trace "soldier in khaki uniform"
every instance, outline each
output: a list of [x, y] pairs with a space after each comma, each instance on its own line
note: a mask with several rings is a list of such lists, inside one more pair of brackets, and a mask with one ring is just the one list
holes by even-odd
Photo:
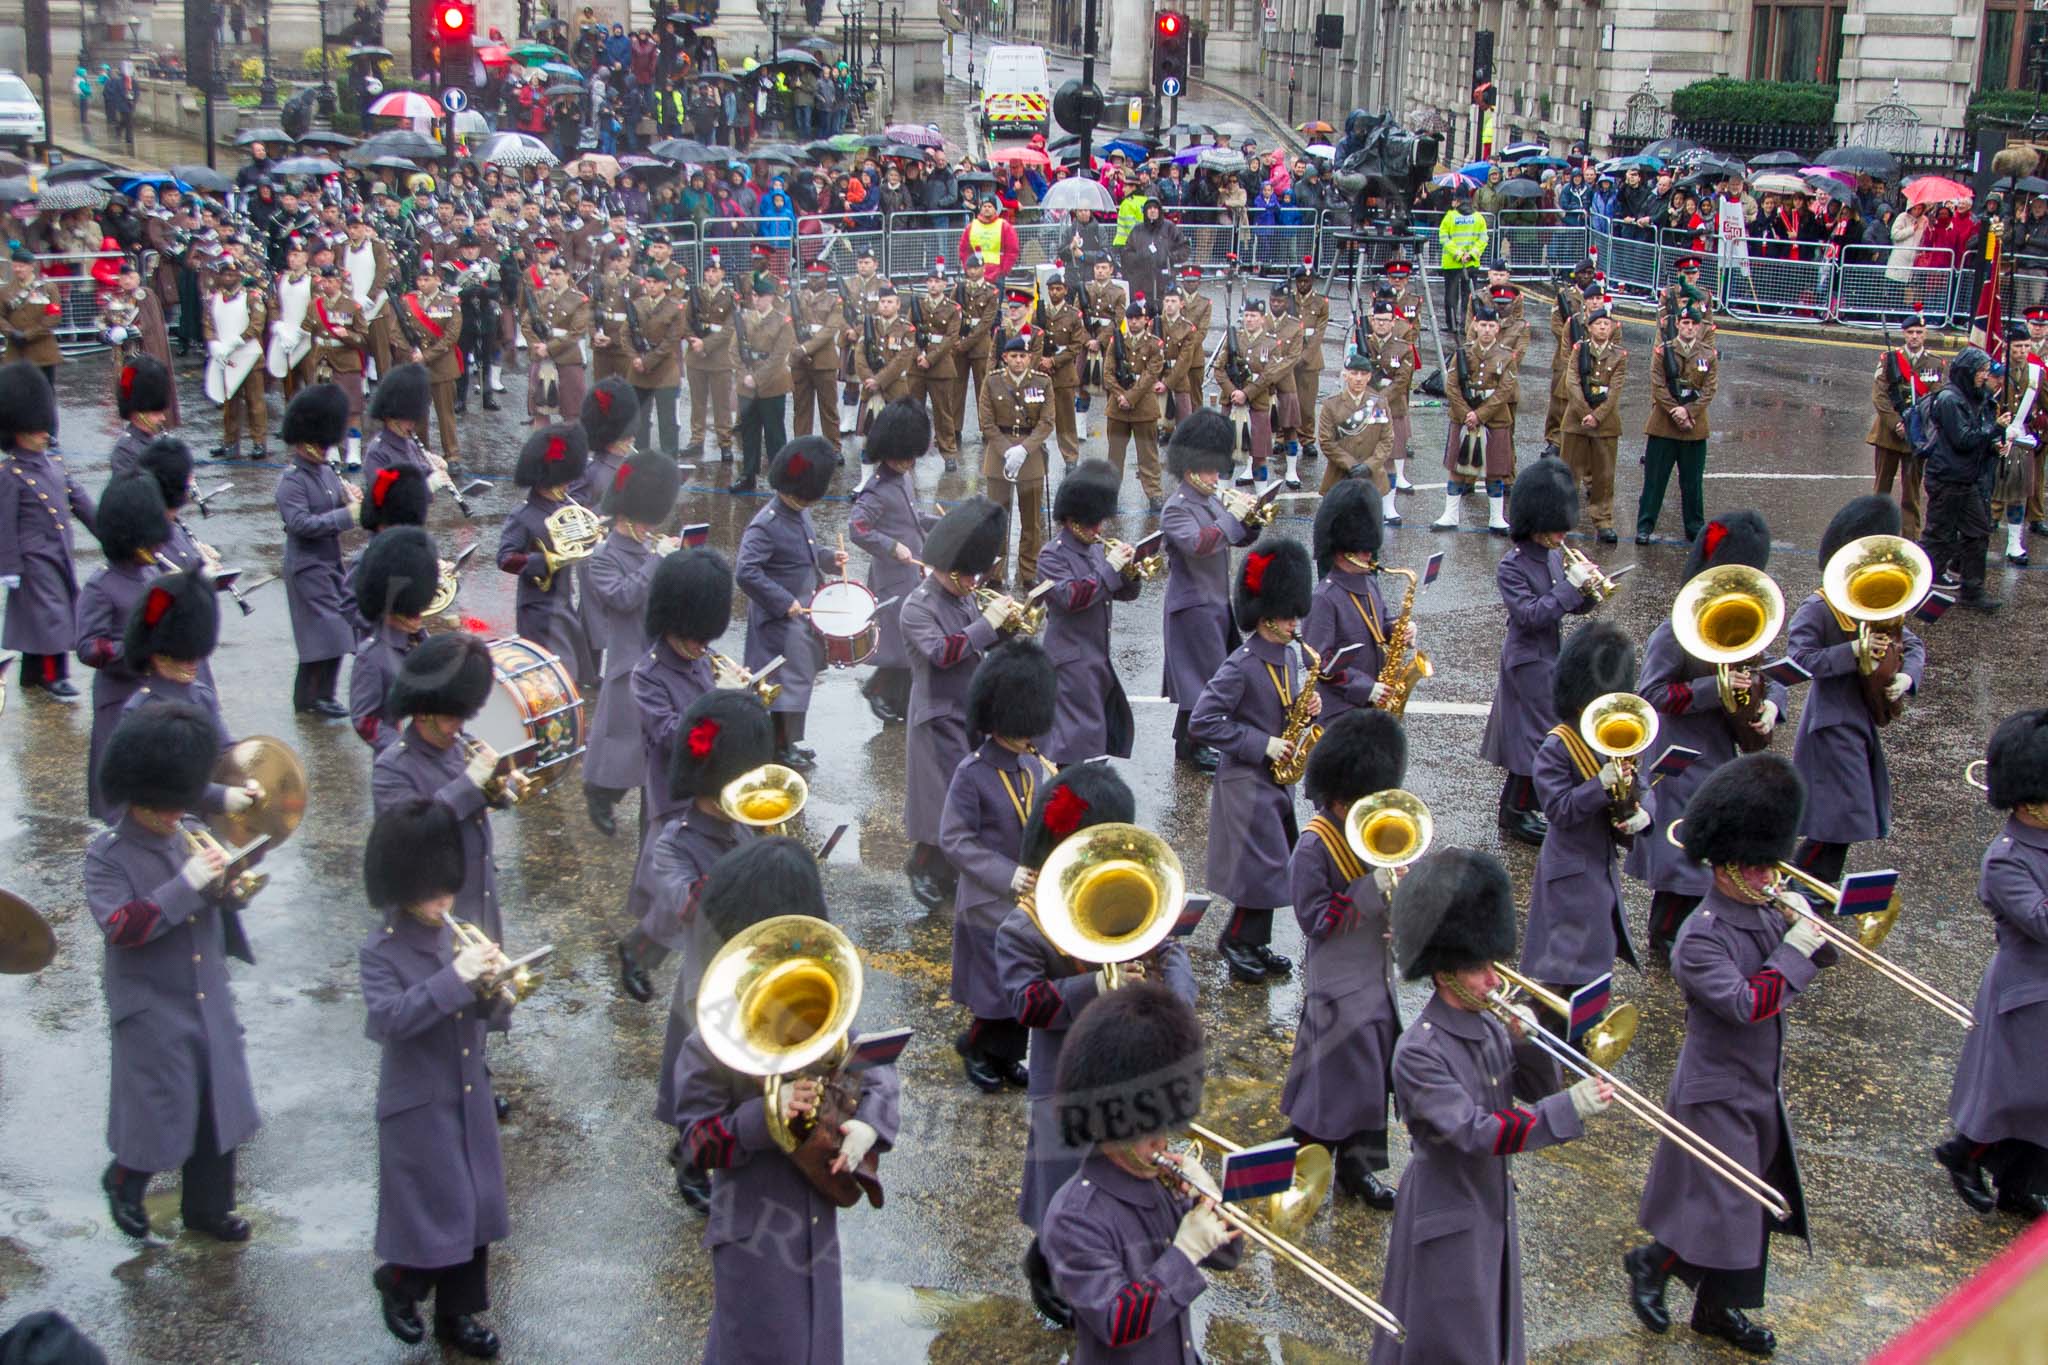
[[1244, 301], [1241, 327], [1218, 350], [1210, 371], [1218, 386], [1218, 406], [1226, 409], [1232, 421], [1245, 427], [1238, 437], [1238, 450], [1249, 446], [1250, 467], [1239, 467], [1235, 477], [1238, 483], [1266, 482], [1273, 443], [1272, 409], [1282, 385], [1290, 385], [1294, 362], [1267, 327], [1268, 314], [1266, 301], [1253, 296]]
[[789, 316], [777, 305], [777, 280], [767, 270], [756, 270], [751, 279], [751, 308], [734, 319], [737, 362], [736, 382], [740, 407], [738, 422], [743, 452], [738, 481], [731, 486], [733, 492], [752, 492], [756, 486], [764, 451], [771, 458], [787, 444], [785, 412], [791, 387], [790, 363], [795, 341]]
[[1182, 293], [1171, 289], [1165, 296], [1160, 324], [1160, 337], [1164, 360], [1162, 380], [1166, 387], [1167, 421], [1175, 424], [1200, 407], [1203, 355], [1203, 335], [1188, 317]]
[[1876, 493], [1890, 495], [1895, 477], [1899, 486], [1903, 536], [1917, 541], [1923, 527], [1923, 492], [1925, 461], [1913, 453], [1905, 428], [1905, 413], [1915, 399], [1939, 389], [1945, 381], [1945, 363], [1926, 347], [1927, 327], [1924, 317], [1916, 314], [1906, 318], [1899, 333], [1903, 346], [1887, 351], [1880, 359], [1872, 383], [1873, 419], [1865, 440], [1873, 447]]
[[631, 363], [637, 353], [630, 343], [627, 311], [636, 293], [625, 251], [615, 247], [607, 252], [602, 271], [592, 285], [590, 293], [594, 325], [591, 335], [590, 383], [594, 385], [608, 378], [623, 377], [632, 380]]
[[1714, 317], [1714, 296], [1711, 288], [1700, 283], [1701, 261], [1696, 255], [1680, 258], [1674, 268], [1678, 278], [1661, 292], [1658, 305], [1658, 325], [1660, 337], [1674, 334], [1676, 317], [1689, 307], [1698, 312], [1703, 319], [1700, 340], [1712, 348], [1718, 329]]
[[1104, 371], [1108, 458], [1121, 484], [1126, 446], [1135, 438], [1139, 481], [1150, 506], [1163, 504], [1157, 433], [1163, 410], [1165, 355], [1159, 339], [1152, 334], [1153, 308], [1149, 301], [1135, 298], [1126, 308], [1126, 324], [1123, 334], [1112, 333]]
[[978, 396], [985, 381], [997, 364], [994, 342], [994, 332], [1002, 305], [1002, 291], [979, 270], [967, 270], [954, 287], [954, 301], [961, 310], [960, 343], [955, 353], [956, 378], [951, 399], [952, 411], [957, 414], [956, 437], [963, 436], [968, 394]]
[[341, 267], [329, 264], [316, 274], [314, 294], [305, 325], [312, 344], [311, 361], [312, 383], [335, 383], [349, 398], [349, 432], [344, 458], [345, 468], [360, 468], [363, 420], [365, 407], [363, 350], [367, 343], [367, 333], [360, 320], [360, 310], [348, 292]]
[[[558, 254], [548, 267], [548, 287], [520, 319], [535, 369], [529, 383], [529, 412], [536, 430], [558, 420], [576, 421], [586, 389], [585, 341], [592, 327], [592, 311], [589, 298], [571, 285], [569, 264]], [[554, 372], [552, 385], [544, 371], [550, 365]]]
[[2029, 527], [2043, 534], [2045, 453], [2048, 453], [2048, 394], [2041, 393], [2048, 361], [2048, 306], [2036, 305], [2025, 309], [2026, 337], [2015, 337], [2007, 348], [2002, 411], [2008, 414], [2008, 458], [2018, 466], [2024, 477], [1995, 482], [1989, 506], [1992, 527], [2006, 526], [2005, 559], [2023, 567], [2031, 562], [2025, 539]]
[[1065, 467], [1070, 469], [1079, 458], [1080, 437], [1077, 429], [1076, 408], [1081, 386], [1081, 361], [1091, 343], [1081, 310], [1067, 301], [1067, 288], [1061, 263], [1055, 262], [1054, 273], [1044, 280], [1045, 298], [1038, 326], [1043, 335], [1035, 365], [1051, 377], [1055, 396], [1054, 417], [1058, 444]]
[[1310, 425], [1310, 414], [1317, 411], [1324, 360], [1324, 348], [1330, 315], [1329, 299], [1316, 291], [1311, 259], [1305, 259], [1291, 271], [1293, 294], [1292, 307], [1301, 329], [1301, 353], [1294, 375], [1295, 390], [1301, 418], [1302, 438], [1306, 447], [1303, 453], [1311, 457], [1319, 454], [1318, 432]]
[[[264, 298], [249, 286], [232, 260], [225, 258], [217, 272], [217, 289], [206, 301], [203, 332], [209, 352], [224, 357], [247, 341], [261, 342], [267, 333], [268, 319]], [[245, 430], [252, 440], [252, 459], [266, 457], [267, 411], [265, 396], [265, 368], [259, 351], [258, 357], [238, 386], [226, 395], [222, 405], [223, 445], [212, 452], [216, 458], [238, 459]], [[20, 314], [16, 308], [8, 308], [7, 296], [0, 296], [0, 306], [11, 320]], [[33, 302], [24, 302], [18, 310], [34, 307]]]
[[398, 300], [400, 330], [412, 343], [411, 360], [427, 367], [436, 426], [443, 459], [452, 464], [460, 458], [455, 409], [455, 387], [465, 361], [459, 348], [460, 308], [456, 295], [443, 285], [460, 277], [461, 265], [449, 260], [432, 271], [421, 271], [417, 291]]
[[1177, 287], [1171, 293], [1179, 297], [1182, 315], [1194, 329], [1198, 337], [1206, 339], [1213, 314], [1212, 302], [1199, 286], [1202, 276], [1200, 267], [1191, 263], [1183, 267]]
[[[1007, 333], [1000, 344], [1002, 365], [983, 382], [979, 402], [985, 492], [989, 499], [1007, 508], [1014, 499], [1019, 530], [1017, 589], [1026, 592], [1035, 582], [1038, 553], [1044, 541], [1043, 517], [1047, 474], [1046, 443], [1054, 434], [1058, 392], [1048, 376], [1034, 366], [1036, 334]], [[1007, 544], [990, 571], [993, 584], [1007, 583]]]
[[337, 259], [359, 317], [368, 319], [365, 325], [369, 355], [380, 377], [393, 369], [397, 337], [391, 314], [392, 292], [397, 286], [397, 267], [387, 244], [375, 235], [369, 221], [358, 213], [346, 221], [347, 244], [337, 252]]
[[1445, 508], [1432, 530], [1457, 530], [1463, 498], [1483, 479], [1487, 488], [1490, 532], [1505, 536], [1510, 531], [1505, 509], [1508, 489], [1514, 475], [1513, 413], [1518, 391], [1516, 356], [1512, 346], [1503, 338], [1490, 304], [1481, 303], [1474, 314], [1471, 343], [1463, 347], [1444, 378], [1450, 423], [1444, 465], [1447, 475]]
[[1545, 418], [1543, 455], [1556, 455], [1560, 449], [1559, 438], [1567, 394], [1565, 366], [1571, 347], [1585, 336], [1583, 315], [1587, 307], [1605, 304], [1604, 292], [1592, 262], [1588, 259], [1575, 267], [1570, 279], [1559, 283], [1556, 302], [1550, 313], [1549, 325], [1554, 340], [1549, 401]]
[[[1327, 494], [1336, 483], [1358, 469], [1365, 469], [1384, 499], [1388, 497], [1391, 424], [1384, 401], [1373, 389], [1374, 359], [1366, 351], [1352, 350], [1348, 355], [1338, 389], [1318, 406], [1317, 440], [1326, 461], [1318, 493]], [[1383, 519], [1398, 523], [1399, 518], [1388, 499]]]
[[820, 260], [809, 265], [803, 286], [792, 298], [792, 321], [796, 345], [790, 360], [794, 414], [791, 428], [796, 436], [811, 435], [814, 429], [838, 450], [840, 437], [837, 379], [839, 372], [843, 301], [830, 287], [830, 269]]
[[[295, 235], [289, 240], [285, 254], [286, 269], [274, 278], [270, 291], [273, 328], [282, 328], [294, 307], [303, 299], [300, 315], [301, 337], [308, 329], [314, 285], [307, 267], [308, 251], [305, 239]], [[288, 351], [284, 358], [288, 368], [280, 378], [282, 395], [287, 404], [302, 389], [311, 383], [313, 355], [310, 348], [296, 365], [290, 364]]]
[[1300, 321], [1293, 313], [1294, 294], [1284, 281], [1275, 282], [1270, 292], [1269, 313], [1272, 333], [1289, 367], [1287, 380], [1276, 394], [1272, 411], [1273, 440], [1276, 450], [1285, 456], [1284, 479], [1291, 490], [1301, 488], [1299, 469], [1303, 423], [1312, 407], [1304, 409], [1296, 390], [1295, 377], [1304, 354], [1304, 334]]
[[961, 308], [949, 295], [943, 259], [935, 259], [928, 271], [926, 293], [910, 301], [917, 353], [909, 372], [911, 400], [930, 406], [935, 445], [948, 472], [957, 469], [962, 413], [954, 407], [956, 368], [955, 354], [960, 342]]
[[5, 353], [8, 361], [26, 361], [41, 368], [54, 389], [56, 367], [63, 359], [54, 328], [62, 313], [55, 289], [43, 280], [32, 252], [18, 247], [11, 252], [9, 282], [0, 292], [0, 318], [4, 318], [6, 344]]
[[722, 464], [732, 462], [735, 357], [732, 330], [737, 304], [732, 291], [724, 284], [724, 272], [716, 251], [707, 254], [700, 286], [684, 291], [690, 337], [684, 357], [691, 404], [689, 443], [682, 452], [686, 459], [698, 459], [704, 454], [707, 419], [715, 426]]
[[1575, 345], [1565, 363], [1567, 405], [1561, 428], [1562, 456], [1583, 489], [1583, 500], [1601, 543], [1613, 544], [1618, 538], [1613, 526], [1612, 490], [1620, 423], [1619, 402], [1627, 371], [1627, 351], [1614, 337], [1616, 322], [1604, 307], [1589, 309], [1586, 315], [1587, 339]]
[[[1409, 397], [1419, 363], [1419, 350], [1414, 341], [1400, 335], [1398, 315], [1391, 297], [1373, 301], [1361, 349], [1371, 363], [1370, 386], [1383, 402], [1389, 421], [1387, 460], [1390, 470], [1391, 491], [1413, 490], [1404, 470], [1409, 455]], [[1398, 524], [1397, 504], [1391, 499], [1387, 500], [1385, 516]]]
[[1387, 285], [1393, 291], [1391, 296], [1396, 320], [1396, 332], [1405, 340], [1419, 343], [1422, 294], [1412, 284], [1413, 263], [1405, 258], [1397, 256], [1389, 259], [1380, 267]]
[[900, 295], [886, 283], [874, 296], [874, 312], [864, 319], [858, 339], [853, 343], [855, 373], [859, 395], [858, 432], [864, 436], [875, 414], [890, 402], [909, 398], [911, 390], [910, 370], [917, 354], [916, 337], [911, 320], [902, 316]]
[[630, 357], [626, 376], [638, 400], [636, 446], [643, 450], [655, 449], [649, 436], [658, 430], [660, 453], [673, 460], [679, 456], [677, 404], [681, 380], [680, 357], [684, 320], [681, 310], [669, 296], [668, 272], [651, 265], [640, 275], [640, 295], [630, 301], [626, 340]]
[[1675, 336], [1654, 346], [1650, 362], [1651, 405], [1645, 430], [1646, 440], [1644, 479], [1637, 512], [1635, 542], [1646, 545], [1653, 537], [1667, 484], [1675, 464], [1679, 476], [1684, 533], [1688, 542], [1696, 540], [1705, 526], [1703, 479], [1709, 423], [1708, 409], [1718, 383], [1718, 353], [1705, 339], [1705, 317], [1695, 309], [1686, 308], [1676, 316]]
[[1092, 277], [1082, 283], [1082, 296], [1079, 303], [1089, 337], [1085, 373], [1079, 378], [1084, 405], [1092, 391], [1103, 386], [1111, 338], [1119, 329], [1129, 302], [1128, 293], [1123, 283], [1114, 278], [1114, 263], [1106, 256], [1096, 256], [1088, 263]]

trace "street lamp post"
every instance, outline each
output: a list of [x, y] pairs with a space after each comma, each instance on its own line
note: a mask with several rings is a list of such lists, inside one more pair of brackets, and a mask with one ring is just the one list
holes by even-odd
[[271, 71], [271, 43], [272, 9], [267, 0], [262, 9], [263, 21], [261, 55], [263, 74], [259, 89], [259, 105], [265, 109], [275, 108], [277, 103], [277, 86]]
[[771, 25], [771, 55], [780, 49], [779, 26], [786, 9], [786, 0], [766, 0], [766, 9]]
[[845, 64], [848, 60], [849, 37], [851, 30], [851, 23], [855, 10], [852, 0], [838, 0], [838, 10], [842, 20], [842, 27], [840, 53], [840, 61]]
[[329, 37], [327, 0], [320, 0], [318, 7], [322, 81], [317, 98], [321, 120], [331, 122], [336, 108], [336, 97], [330, 79]]

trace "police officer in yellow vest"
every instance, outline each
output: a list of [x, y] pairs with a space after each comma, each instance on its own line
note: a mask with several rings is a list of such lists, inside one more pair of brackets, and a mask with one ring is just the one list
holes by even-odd
[[1438, 230], [1441, 264], [1445, 285], [1445, 323], [1455, 333], [1462, 332], [1472, 274], [1479, 270], [1486, 255], [1488, 231], [1485, 219], [1474, 211], [1470, 192], [1461, 192], [1454, 211], [1443, 214]]

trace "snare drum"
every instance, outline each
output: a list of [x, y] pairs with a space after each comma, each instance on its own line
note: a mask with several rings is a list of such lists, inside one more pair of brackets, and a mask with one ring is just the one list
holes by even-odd
[[829, 582], [819, 587], [810, 604], [809, 620], [824, 646], [826, 664], [836, 668], [848, 668], [864, 663], [875, 652], [879, 643], [876, 598], [864, 585], [844, 579]]
[[501, 753], [532, 741], [534, 747], [519, 756], [518, 767], [537, 787], [545, 787], [565, 771], [570, 761], [584, 751], [584, 704], [572, 677], [556, 655], [533, 641], [509, 636], [489, 642], [494, 684], [481, 712], [468, 725], [469, 731]]

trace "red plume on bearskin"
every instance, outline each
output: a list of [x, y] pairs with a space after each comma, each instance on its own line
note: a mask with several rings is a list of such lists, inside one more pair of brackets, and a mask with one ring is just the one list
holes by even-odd
[[612, 487], [616, 489], [623, 489], [632, 474], [628, 464], [622, 463], [615, 474]]
[[1043, 814], [1045, 828], [1063, 839], [1075, 831], [1091, 805], [1068, 785], [1062, 785], [1049, 796]]
[[173, 596], [162, 587], [152, 587], [144, 604], [144, 620], [146, 625], [153, 628], [158, 625], [163, 616], [173, 604]]
[[132, 396], [136, 373], [135, 368], [132, 364], [122, 366], [119, 378], [119, 389], [122, 397], [126, 398]]
[[381, 509], [385, 504], [386, 497], [391, 487], [398, 482], [400, 476], [397, 467], [388, 467], [377, 472], [373, 479], [371, 491], [372, 504]]
[[708, 758], [720, 732], [720, 727], [715, 720], [707, 717], [698, 721], [688, 732], [687, 741], [689, 751], [693, 758], [702, 761]]
[[1243, 570], [1243, 583], [1247, 591], [1253, 594], [1261, 592], [1265, 573], [1274, 556], [1269, 553], [1252, 553], [1247, 555]]
[[1727, 526], [1719, 520], [1708, 523], [1703, 534], [1703, 543], [1704, 559], [1708, 562], [1712, 562], [1716, 551], [1727, 534]]
[[801, 454], [792, 454], [786, 463], [787, 475], [793, 479], [802, 479], [811, 466], [809, 461]]
[[544, 458], [547, 462], [554, 463], [563, 461], [567, 455], [567, 444], [564, 438], [558, 435], [550, 438]]
[[593, 400], [603, 414], [609, 417], [613, 399], [611, 393], [600, 386], [593, 391]]

